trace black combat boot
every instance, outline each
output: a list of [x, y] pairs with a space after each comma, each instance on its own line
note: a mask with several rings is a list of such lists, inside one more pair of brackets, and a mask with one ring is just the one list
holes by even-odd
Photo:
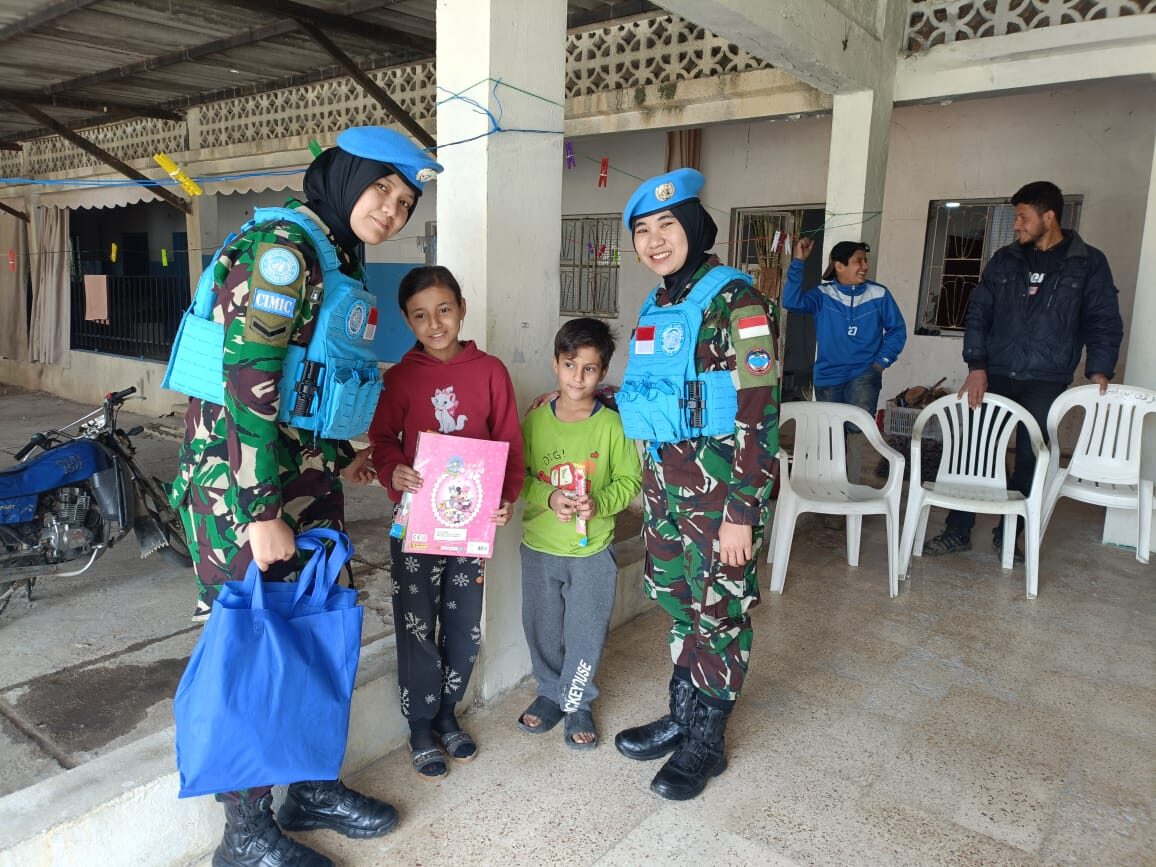
[[698, 796], [704, 789], [709, 779], [722, 773], [727, 767], [725, 755], [725, 726], [730, 710], [707, 706], [698, 701], [695, 708], [694, 718], [685, 741], [660, 770], [651, 783], [651, 790], [661, 797], [671, 800], [687, 800]]
[[272, 796], [267, 794], [259, 799], [224, 802], [226, 818], [224, 837], [212, 856], [212, 867], [334, 867], [334, 861], [284, 835], [273, 818], [271, 807]]
[[697, 690], [689, 680], [683, 679], [676, 674], [671, 680], [669, 686], [669, 713], [655, 721], [641, 726], [624, 730], [615, 737], [615, 746], [622, 755], [632, 759], [644, 761], [660, 758], [677, 749], [683, 742], [692, 719]]
[[339, 780], [302, 782], [290, 785], [285, 799], [278, 813], [278, 821], [285, 830], [299, 831], [330, 829], [352, 838], [374, 838], [390, 832], [398, 823], [398, 814], [395, 808], [386, 802], [367, 796], [347, 788]]

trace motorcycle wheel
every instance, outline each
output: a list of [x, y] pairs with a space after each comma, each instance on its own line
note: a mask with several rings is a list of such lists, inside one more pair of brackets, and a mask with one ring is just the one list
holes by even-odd
[[184, 531], [183, 525], [179, 517], [170, 507], [164, 493], [166, 489], [162, 481], [154, 477], [150, 480], [141, 479], [138, 488], [146, 509], [152, 517], [156, 519], [165, 537], [167, 545], [159, 550], [159, 555], [170, 565], [180, 568], [188, 568], [193, 565]]

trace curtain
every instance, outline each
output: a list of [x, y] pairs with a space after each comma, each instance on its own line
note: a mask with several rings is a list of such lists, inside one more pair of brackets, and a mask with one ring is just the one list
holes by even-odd
[[702, 132], [701, 127], [667, 132], [667, 148], [666, 171], [671, 171], [678, 168], [686, 168], [701, 169], [701, 144]]
[[31, 361], [66, 367], [70, 367], [70, 267], [69, 210], [42, 206], [39, 210], [38, 249], [32, 263], [33, 287], [33, 300], [30, 342]]
[[0, 212], [0, 356], [21, 362], [28, 361], [27, 283], [28, 279], [27, 224], [19, 218]]

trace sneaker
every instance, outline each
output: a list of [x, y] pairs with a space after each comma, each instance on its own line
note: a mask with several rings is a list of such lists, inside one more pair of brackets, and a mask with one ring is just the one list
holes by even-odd
[[969, 533], [962, 532], [957, 530], [945, 529], [940, 535], [926, 542], [923, 551], [924, 556], [937, 556], [970, 551], [972, 547]]
[[194, 609], [191, 619], [192, 623], [203, 623], [208, 620], [211, 612], [211, 605], [199, 597], [195, 602]]
[[[993, 533], [993, 546], [998, 558], [1002, 561], [1002, 545], [1003, 537], [1002, 530], [997, 528]], [[1023, 548], [1021, 543], [1017, 537], [1013, 550], [1013, 564], [1022, 564], [1025, 558]]]

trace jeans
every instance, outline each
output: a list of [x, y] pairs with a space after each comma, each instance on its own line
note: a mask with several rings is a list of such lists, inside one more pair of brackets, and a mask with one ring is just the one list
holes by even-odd
[[[837, 385], [823, 386], [815, 385], [815, 398], [819, 401], [849, 404], [865, 410], [870, 416], [875, 417], [882, 381], [882, 373], [873, 366], [857, 377]], [[863, 446], [863, 439], [856, 426], [848, 424], [844, 427], [847, 433], [848, 479], [853, 483], [860, 480]]]
[[[1047, 417], [1052, 403], [1067, 388], [1066, 384], [1051, 382], [1017, 380], [1004, 376], [989, 376], [987, 390], [993, 394], [1000, 395], [1015, 401], [1025, 408], [1036, 421], [1043, 433], [1044, 441], [1048, 443]], [[1008, 489], [1018, 491], [1026, 496], [1030, 493], [1032, 478], [1036, 464], [1036, 459], [1027, 430], [1023, 425], [1017, 425], [1014, 470], [1008, 482]], [[969, 536], [975, 522], [975, 513], [954, 511], [949, 512], [945, 525], [947, 529]], [[1023, 518], [1017, 521], [1017, 534], [1023, 531]], [[995, 530], [1002, 533], [1002, 519]]]

